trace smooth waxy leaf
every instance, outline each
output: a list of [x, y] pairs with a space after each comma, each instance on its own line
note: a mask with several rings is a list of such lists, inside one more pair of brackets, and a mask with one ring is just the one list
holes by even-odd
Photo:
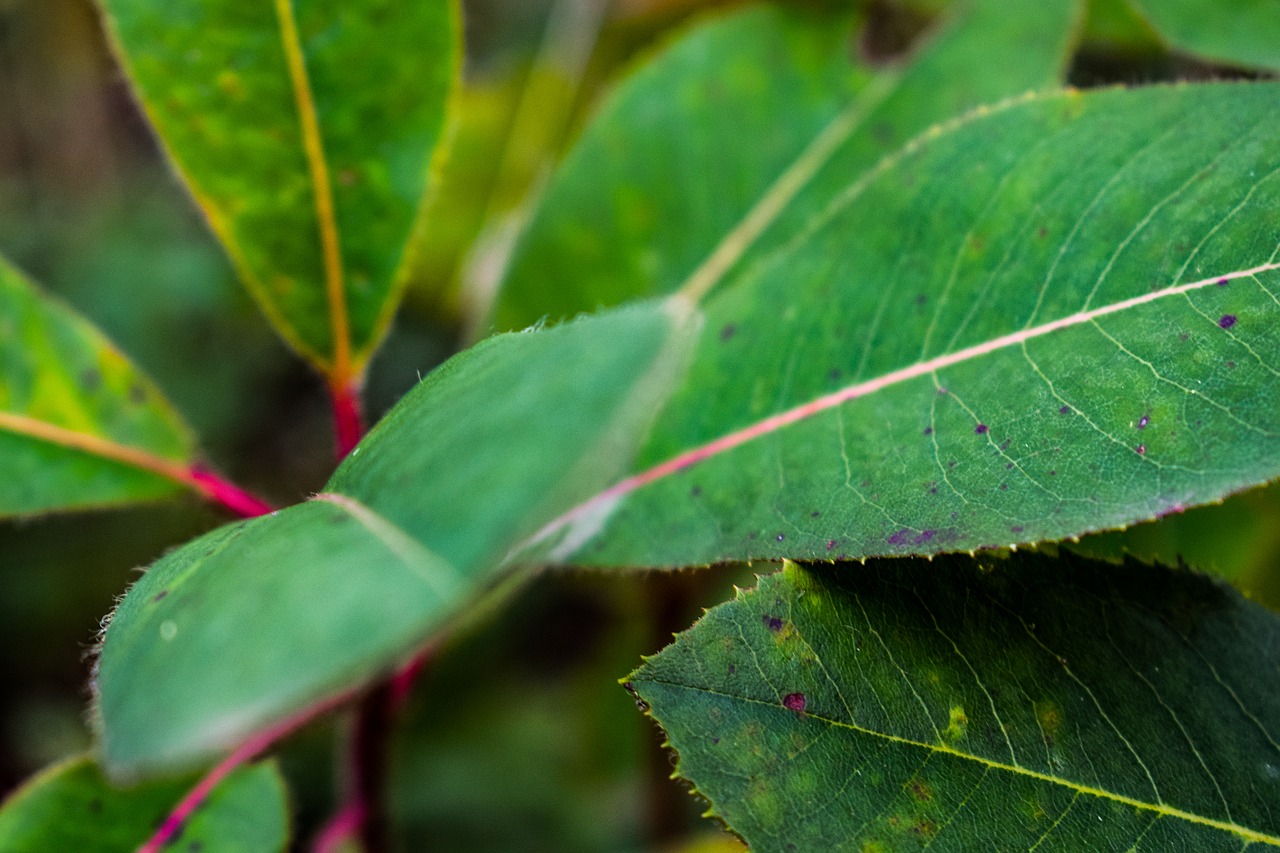
[[405, 254], [427, 188], [431, 161], [439, 148], [449, 94], [458, 66], [457, 14], [453, 0], [330, 2], [290, 0], [244, 4], [233, 0], [103, 0], [109, 32], [147, 114], [245, 282], [285, 339], [340, 383], [356, 377], [386, 327], [402, 283]]
[[[132, 589], [106, 631], [97, 683], [103, 750], [107, 769], [123, 778], [167, 766], [193, 764], [275, 720], [350, 689], [395, 665], [500, 579], [503, 556], [570, 503], [592, 494], [620, 474], [682, 364], [689, 323], [662, 304], [648, 304], [541, 333], [490, 338], [432, 374], [355, 450], [333, 479], [331, 490], [308, 503], [215, 531], [160, 560]], [[491, 452], [490, 448], [519, 438], [537, 449], [536, 453]]]
[[[85, 853], [131, 853], [146, 841], [196, 780], [192, 779], [162, 781], [129, 788], [115, 788], [105, 779], [89, 757], [72, 760], [49, 769], [12, 794], [0, 807], [0, 848], [9, 853], [47, 853], [51, 851], [75, 851]], [[289, 824], [287, 797], [284, 782], [274, 764], [266, 763], [238, 770], [221, 783], [184, 826], [176, 841], [164, 849], [218, 851], [228, 853], [261, 853], [284, 850], [288, 842]]]
[[965, 0], [953, 3], [928, 34], [909, 66], [875, 71], [851, 60], [853, 21], [789, 8], [752, 7], [691, 33], [625, 82], [567, 158], [519, 242], [493, 315], [498, 329], [520, 328], [548, 316], [554, 319], [643, 296], [706, 286], [729, 268], [761, 258], [807, 225], [853, 179], [920, 131], [977, 105], [1057, 83], [1065, 64], [1079, 4], [1072, 0], [1028, 4], [1012, 0]]
[[706, 616], [630, 677], [628, 684], [666, 732], [681, 759], [677, 771], [711, 801], [713, 810], [757, 850], [965, 850], [1224, 851], [1280, 846], [1280, 706], [1274, 686], [1280, 667], [1280, 626], [1274, 616], [1206, 577], [1131, 564], [1125, 567], [1025, 555], [979, 562], [961, 558], [806, 569], [793, 565]]
[[193, 455], [193, 441], [186, 426], [156, 388], [97, 329], [63, 305], [41, 293], [18, 271], [0, 258], [0, 470], [0, 517], [112, 505], [167, 496], [185, 488]]
[[[1193, 86], [1039, 96], [976, 114], [925, 137], [849, 189], [839, 203], [783, 251], [710, 292], [695, 320], [683, 295], [540, 332], [500, 337], [449, 363], [414, 391], [342, 465], [319, 500], [197, 543], [166, 558], [133, 589], [107, 633], [99, 680], [107, 766], [120, 774], [197, 761], [270, 722], [369, 680], [449, 623], [498, 578], [524, 564], [687, 566], [738, 558], [932, 553], [1079, 535], [1214, 499], [1280, 474], [1275, 376], [1280, 283], [1274, 210], [1280, 207], [1280, 157], [1266, 130], [1279, 87], [1269, 84]], [[454, 584], [437, 589], [439, 565], [451, 566]]]
[[1280, 5], [1271, 0], [1129, 0], [1132, 6], [1176, 49], [1230, 64], [1280, 71]]

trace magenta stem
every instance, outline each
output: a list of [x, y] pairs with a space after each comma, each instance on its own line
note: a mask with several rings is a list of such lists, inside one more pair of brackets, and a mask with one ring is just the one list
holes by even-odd
[[358, 385], [331, 386], [331, 393], [335, 433], [336, 450], [339, 460], [345, 458], [358, 443], [364, 434], [364, 426], [360, 393]]
[[208, 498], [241, 517], [250, 518], [261, 516], [274, 511], [274, 507], [247, 491], [222, 478], [204, 466], [196, 464], [190, 470], [190, 480], [195, 487]]

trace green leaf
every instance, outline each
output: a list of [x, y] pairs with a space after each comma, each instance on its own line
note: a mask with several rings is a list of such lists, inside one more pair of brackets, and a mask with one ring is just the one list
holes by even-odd
[[972, 850], [976, 849], [1113, 850], [1233, 850], [1280, 845], [1280, 707], [1273, 685], [1280, 670], [1280, 625], [1272, 615], [1205, 577], [1132, 564], [1120, 566], [1018, 555], [991, 560], [874, 561], [864, 566], [805, 568], [792, 565], [711, 612], [633, 674], [628, 683], [681, 754], [678, 773], [693, 782], [719, 815], [756, 850]]
[[[393, 667], [502, 579], [504, 555], [563, 508], [594, 493], [621, 474], [683, 361], [690, 322], [662, 304], [647, 304], [545, 332], [499, 336], [473, 348], [430, 375], [357, 447], [319, 498], [264, 517], [219, 529], [161, 559], [131, 590], [106, 630], [97, 681], [104, 762], [114, 777], [126, 778], [172, 766], [190, 766], [233, 745], [265, 725], [347, 691]], [[476, 451], [526, 440], [537, 453]]]
[[940, 134], [929, 133], [866, 178], [849, 183], [843, 199], [787, 248], [712, 291], [704, 303], [705, 327], [688, 376], [667, 405], [630, 476], [566, 514], [549, 529], [604, 515], [600, 536], [563, 558], [572, 564], [675, 566], [745, 558], [806, 558], [935, 553], [1058, 539], [1178, 512], [1280, 476], [1280, 416], [1271, 392], [1280, 370], [1280, 156], [1269, 135], [1279, 85], [1219, 84], [1045, 95], [976, 112]]
[[338, 384], [355, 379], [385, 330], [404, 282], [405, 250], [415, 229], [444, 127], [447, 102], [459, 65], [456, 4], [451, 0], [405, 3], [377, 0], [338, 4], [293, 0], [245, 4], [231, 0], [103, 0], [109, 33], [147, 114], [245, 282], [283, 336]]
[[410, 394], [345, 461], [317, 501], [214, 534], [165, 558], [132, 589], [106, 634], [98, 688], [108, 769], [123, 775], [201, 761], [268, 724], [368, 683], [456, 620], [500, 580], [546, 563], [609, 567], [699, 565], [732, 559], [926, 554], [1080, 535], [1210, 501], [1280, 475], [1280, 426], [1270, 394], [1280, 342], [1280, 264], [1277, 260], [1280, 158], [1268, 130], [1279, 85], [1236, 84], [1043, 95], [978, 112], [917, 140], [847, 192], [787, 248], [710, 292], [694, 316], [684, 294], [541, 331], [498, 337], [445, 364]]
[[1280, 5], [1271, 0], [1127, 0], [1175, 49], [1218, 61], [1239, 66], [1280, 71]]
[[[50, 851], [75, 851], [79, 853], [130, 853], [146, 841], [196, 780], [192, 779], [163, 781], [126, 789], [115, 788], [106, 780], [90, 758], [82, 757], [54, 766], [20, 788], [0, 806], [0, 848], [9, 853], [46, 853]], [[186, 823], [178, 837], [181, 847], [171, 843], [166, 849], [218, 851], [222, 853], [261, 853], [285, 850], [288, 841], [289, 823], [287, 797], [284, 782], [274, 764], [269, 762], [239, 769], [222, 782]]]
[[156, 388], [97, 329], [62, 304], [39, 292], [20, 272], [0, 258], [0, 470], [0, 517], [105, 506], [169, 496], [189, 485], [194, 443], [186, 426]]
[[852, 180], [918, 132], [979, 104], [1053, 84], [1061, 77], [1078, 3], [1072, 0], [1028, 4], [1012, 0], [974, 0], [952, 4], [951, 12], [937, 23], [909, 66], [876, 71], [850, 62], [852, 19], [776, 6], [755, 6], [693, 31], [623, 83], [561, 167], [518, 245], [494, 312], [497, 328], [519, 328], [548, 316], [554, 319], [639, 297], [697, 287], [734, 267], [751, 263], [796, 234]]

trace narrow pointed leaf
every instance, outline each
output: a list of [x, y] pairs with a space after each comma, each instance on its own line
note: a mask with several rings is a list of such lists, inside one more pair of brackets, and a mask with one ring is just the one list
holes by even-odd
[[357, 374], [386, 327], [401, 285], [406, 252], [427, 187], [432, 159], [439, 148], [449, 94], [458, 64], [456, 4], [451, 0], [405, 3], [375, 0], [337, 4], [308, 0], [282, 0], [246, 4], [228, 0], [182, 0], [160, 4], [145, 0], [103, 0], [107, 25], [117, 52], [151, 121], [244, 281], [286, 340], [335, 379], [345, 381]]
[[1065, 65], [1079, 4], [1073, 0], [1028, 4], [1010, 0], [966, 0], [952, 4], [923, 38], [910, 64], [876, 71], [853, 59], [852, 19], [776, 6], [755, 6], [692, 32], [624, 82], [563, 164], [519, 243], [493, 316], [499, 329], [519, 328], [549, 315], [553, 320], [641, 296], [702, 287], [734, 265], [750, 263], [785, 241], [834, 198], [846, 183], [923, 129], [977, 105], [1057, 83]]
[[168, 496], [185, 488], [194, 445], [189, 430], [154, 385], [88, 322], [38, 290], [27, 278], [0, 258], [0, 471], [0, 517], [113, 505]]
[[[683, 361], [691, 318], [678, 316], [663, 304], [647, 304], [546, 332], [499, 336], [477, 346], [429, 376], [351, 455], [319, 498], [265, 517], [219, 529], [163, 558], [131, 589], [106, 631], [97, 680], [98, 710], [105, 767], [119, 778], [200, 762], [265, 726], [349, 691], [389, 670], [501, 580], [504, 555], [563, 508], [597, 491], [623, 471]], [[492, 452], [491, 447], [527, 440], [537, 453]], [[589, 521], [577, 536], [593, 532]]]
[[630, 677], [628, 684], [666, 732], [679, 757], [678, 771], [711, 801], [713, 811], [757, 850], [973, 850], [980, 849], [1134, 851], [1261, 849], [1280, 846], [1280, 704], [1273, 686], [1280, 671], [1280, 625], [1271, 614], [1203, 576], [1132, 564], [1123, 567], [1036, 555], [977, 562], [962, 558], [807, 569], [792, 565], [713, 611]]
[[1280, 71], [1280, 5], [1270, 0], [1128, 0], [1175, 49], [1214, 60], [1244, 67]]
[[[188, 779], [161, 781], [130, 788], [115, 788], [104, 777], [90, 758], [84, 757], [55, 766], [14, 792], [0, 807], [0, 848], [9, 853], [46, 853], [50, 851], [75, 851], [79, 853], [132, 853], [146, 841], [196, 780]], [[266, 763], [238, 770], [221, 783], [187, 822], [172, 849], [259, 853], [286, 850], [289, 830], [288, 804], [284, 782], [274, 764]]]

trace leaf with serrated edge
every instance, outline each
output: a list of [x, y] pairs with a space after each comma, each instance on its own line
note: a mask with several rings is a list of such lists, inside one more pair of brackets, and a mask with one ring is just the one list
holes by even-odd
[[1174, 49], [1232, 65], [1280, 71], [1280, 5], [1270, 0], [1127, 0]]
[[[1056, 538], [1130, 523], [1274, 478], [1279, 467], [1271, 359], [1279, 337], [1274, 209], [1280, 206], [1279, 153], [1265, 133], [1278, 85], [1238, 84], [1037, 95], [973, 114], [918, 140], [863, 180], [786, 251], [710, 293], [695, 320], [682, 295], [540, 331], [499, 337], [446, 364], [403, 401], [342, 465], [318, 500], [173, 553], [133, 589], [107, 633], [100, 682], [105, 755], [115, 773], [193, 762], [230, 746], [257, 728], [375, 677], [456, 618], [485, 589], [521, 564], [688, 566], [735, 558], [929, 553]], [[445, 593], [422, 587], [418, 558], [451, 567], [457, 584]]]
[[[88, 756], [55, 765], [26, 783], [0, 805], [0, 848], [8, 853], [47, 853], [51, 851], [74, 851], [78, 853], [132, 853], [145, 841], [196, 780], [192, 779], [167, 780], [125, 789], [112, 787]], [[180, 849], [253, 853], [284, 850], [288, 844], [289, 820], [285, 784], [275, 764], [268, 762], [240, 769], [226, 778], [183, 826]]]
[[550, 315], [553, 319], [638, 297], [672, 292], [687, 278], [686, 291], [708, 286], [731, 268], [760, 258], [802, 229], [852, 179], [928, 126], [986, 102], [1053, 85], [1061, 78], [1081, 4], [1072, 0], [1026, 3], [1021, 0], [976, 0], [952, 4], [922, 38], [909, 63], [876, 71], [850, 58], [851, 19], [779, 6], [754, 6], [691, 32], [624, 82], [566, 159], [520, 239], [494, 311], [497, 328], [518, 328]]
[[0, 517], [29, 515], [56, 510], [84, 509], [166, 497], [192, 486], [190, 468], [195, 448], [188, 428], [153, 384], [92, 325], [44, 293], [12, 266], [0, 258], [0, 470]]
[[1280, 705], [1273, 684], [1280, 667], [1280, 623], [1268, 612], [1207, 577], [1134, 564], [1122, 566], [1016, 554], [1010, 558], [873, 561], [864, 566], [802, 568], [793, 564], [705, 616], [631, 676], [627, 683], [666, 732], [679, 757], [678, 771], [712, 802], [712, 811], [758, 850], [970, 850], [987, 849], [1124, 851], [1239, 850], [1248, 845], [1280, 847]]
[[340, 386], [355, 381], [387, 326], [403, 283], [406, 249], [417, 226], [433, 159], [441, 148], [447, 103], [460, 63], [455, 0], [362, 0], [338, 4], [301, 0], [243, 3], [232, 0], [102, 0], [111, 41], [162, 141], [248, 287], [282, 335]]

